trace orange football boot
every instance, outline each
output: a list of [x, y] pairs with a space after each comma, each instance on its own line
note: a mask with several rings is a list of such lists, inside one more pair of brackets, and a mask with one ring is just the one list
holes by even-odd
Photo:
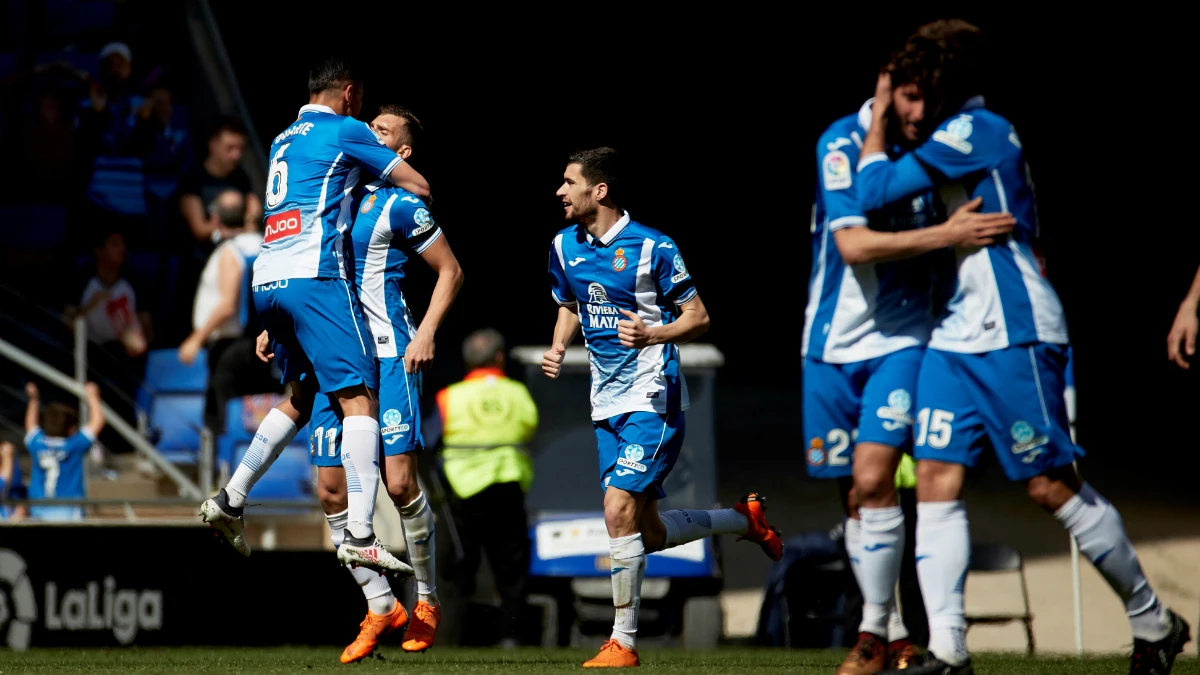
[[772, 561], [778, 561], [782, 558], [783, 544], [778, 530], [769, 524], [765, 517], [765, 496], [757, 493], [751, 493], [741, 498], [732, 508], [747, 518], [749, 526], [748, 532], [737, 539], [744, 539], [758, 544]]
[[384, 636], [396, 630], [404, 627], [408, 621], [408, 616], [400, 601], [396, 600], [391, 612], [381, 615], [368, 611], [366, 618], [360, 623], [360, 632], [356, 639], [344, 650], [340, 657], [340, 661], [346, 664], [358, 661], [368, 656], [377, 648], [379, 640]]
[[440, 607], [431, 605], [424, 601], [419, 601], [414, 610], [415, 619], [406, 632], [405, 640], [401, 646], [407, 652], [422, 652], [428, 649], [433, 645], [435, 634], [440, 618]]
[[614, 639], [610, 639], [602, 645], [597, 656], [581, 665], [585, 668], [606, 668], [637, 667], [641, 665], [637, 651], [628, 649]]

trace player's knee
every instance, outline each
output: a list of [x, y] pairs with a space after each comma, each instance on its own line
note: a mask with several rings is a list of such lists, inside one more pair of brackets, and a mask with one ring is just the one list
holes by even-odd
[[884, 505], [879, 502], [894, 501], [895, 491], [894, 487], [895, 483], [894, 475], [888, 471], [887, 467], [875, 465], [861, 467], [857, 465], [854, 468], [854, 487], [852, 493], [855, 506], [879, 507]]
[[420, 492], [414, 475], [408, 472], [398, 471], [388, 473], [386, 486], [390, 499], [398, 506], [404, 506], [410, 503], [418, 497]]
[[924, 502], [954, 501], [960, 498], [966, 469], [962, 465], [932, 460], [919, 460], [917, 467], [917, 490], [918, 500]]
[[1062, 481], [1046, 475], [1039, 475], [1029, 480], [1027, 484], [1027, 493], [1034, 502], [1049, 512], [1054, 513], [1064, 506], [1076, 492], [1068, 485]]
[[343, 481], [323, 480], [319, 478], [317, 484], [317, 493], [318, 499], [325, 513], [330, 514], [340, 513], [349, 507]]
[[631, 499], [606, 499], [604, 506], [605, 522], [611, 536], [627, 536], [637, 530], [636, 515], [636, 503]]

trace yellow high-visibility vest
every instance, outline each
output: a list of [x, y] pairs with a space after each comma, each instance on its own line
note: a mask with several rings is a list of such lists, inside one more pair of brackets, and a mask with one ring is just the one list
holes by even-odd
[[528, 491], [534, 475], [532, 461], [526, 450], [535, 435], [538, 424], [537, 407], [524, 384], [506, 377], [498, 368], [480, 368], [469, 373], [464, 380], [440, 391], [437, 400], [443, 423], [443, 469], [450, 486], [459, 498], [466, 499], [494, 484], [518, 482], [523, 491]]

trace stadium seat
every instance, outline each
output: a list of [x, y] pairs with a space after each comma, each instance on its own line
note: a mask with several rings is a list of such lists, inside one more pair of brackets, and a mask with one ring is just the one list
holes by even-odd
[[148, 212], [145, 197], [145, 181], [141, 159], [130, 157], [100, 156], [96, 158], [91, 181], [87, 191], [87, 197], [93, 203], [109, 211], [128, 216], [145, 216]]
[[[248, 498], [282, 500], [309, 500], [315, 495], [313, 470], [309, 462], [309, 447], [295, 442], [286, 447], [267, 472], [261, 477], [248, 496]], [[242, 441], [234, 447], [234, 461], [239, 462], [251, 443]]]
[[192, 365], [187, 366], [179, 362], [177, 349], [160, 349], [149, 352], [144, 380], [138, 391], [137, 404], [147, 415], [153, 443], [172, 462], [191, 465], [197, 461], [200, 447], [200, 431], [205, 423], [203, 419], [208, 372], [206, 351], [202, 349]]
[[1017, 550], [1008, 545], [997, 543], [973, 543], [971, 547], [969, 571], [983, 573], [1016, 573], [1019, 579], [1021, 596], [1024, 610], [1020, 613], [1010, 612], [1003, 613], [973, 614], [968, 613], [965, 617], [968, 631], [973, 625], [1002, 625], [1014, 622], [1022, 622], [1026, 635], [1027, 653], [1032, 655], [1036, 651], [1032, 626], [1033, 616], [1031, 612], [1022, 555]]
[[[259, 425], [269, 410], [279, 403], [284, 397], [279, 394], [261, 394], [231, 399], [227, 402], [226, 411], [225, 427], [216, 440], [217, 464], [222, 475], [230, 475], [234, 467], [253, 439]], [[307, 425], [298, 431], [293, 445], [305, 445], [306, 453], [309, 434]]]

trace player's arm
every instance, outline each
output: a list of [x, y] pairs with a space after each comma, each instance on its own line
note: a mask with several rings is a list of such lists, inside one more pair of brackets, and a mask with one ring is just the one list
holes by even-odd
[[393, 151], [379, 141], [367, 124], [352, 118], [345, 118], [339, 131], [339, 144], [343, 152], [373, 175], [389, 180], [392, 184], [410, 191], [427, 200], [430, 195], [430, 188], [426, 179]]
[[1200, 305], [1200, 268], [1198, 268], [1190, 288], [1180, 305], [1168, 336], [1168, 359], [1187, 370], [1190, 366], [1188, 359], [1195, 354], [1195, 346], [1197, 334], [1200, 329], [1200, 320], [1196, 314]]
[[873, 230], [865, 226], [847, 226], [834, 230], [834, 238], [843, 259], [849, 265], [882, 262], [912, 258], [937, 249], [948, 247], [974, 248], [992, 245], [1012, 230], [1017, 221], [1009, 213], [978, 213], [983, 197], [976, 197], [956, 210], [945, 223], [929, 227], [897, 232], [885, 232]]
[[31, 434], [39, 427], [40, 393], [38, 388], [34, 382], [29, 382], [26, 384], [25, 391], [28, 398], [24, 420], [25, 430], [27, 435]]
[[205, 324], [193, 331], [181, 345], [178, 351], [178, 359], [185, 365], [192, 364], [209, 336], [237, 312], [243, 271], [237, 263], [236, 254], [230, 247], [224, 247], [219, 253], [221, 257], [218, 263], [218, 300]]
[[187, 193], [180, 196], [180, 211], [194, 238], [198, 241], [207, 241], [211, 239], [215, 230], [215, 225], [206, 215], [204, 206], [200, 196], [196, 194]]
[[580, 328], [580, 323], [577, 303], [569, 305], [560, 305], [553, 333], [551, 348], [544, 353], [541, 366], [545, 375], [553, 379], [558, 378], [565, 355], [566, 348], [575, 338]]
[[674, 304], [680, 311], [675, 321], [655, 326], [647, 326], [641, 316], [634, 312], [624, 309], [618, 309], [626, 319], [618, 322], [618, 336], [623, 346], [635, 349], [640, 349], [650, 345], [688, 342], [705, 333], [709, 329], [710, 320], [706, 308], [700, 299], [693, 279], [675, 242], [666, 236], [659, 236], [652, 254], [651, 270], [658, 292], [666, 301]]
[[406, 371], [411, 373], [423, 370], [432, 362], [434, 355], [434, 337], [463, 284], [464, 276], [462, 269], [444, 235], [437, 236], [420, 254], [422, 260], [436, 272], [438, 277], [427, 309], [414, 338], [407, 348], [404, 356]]
[[99, 386], [92, 382], [88, 382], [84, 387], [84, 392], [88, 407], [88, 421], [84, 429], [90, 434], [91, 439], [94, 441], [104, 428], [106, 422], [102, 407], [100, 392]]

